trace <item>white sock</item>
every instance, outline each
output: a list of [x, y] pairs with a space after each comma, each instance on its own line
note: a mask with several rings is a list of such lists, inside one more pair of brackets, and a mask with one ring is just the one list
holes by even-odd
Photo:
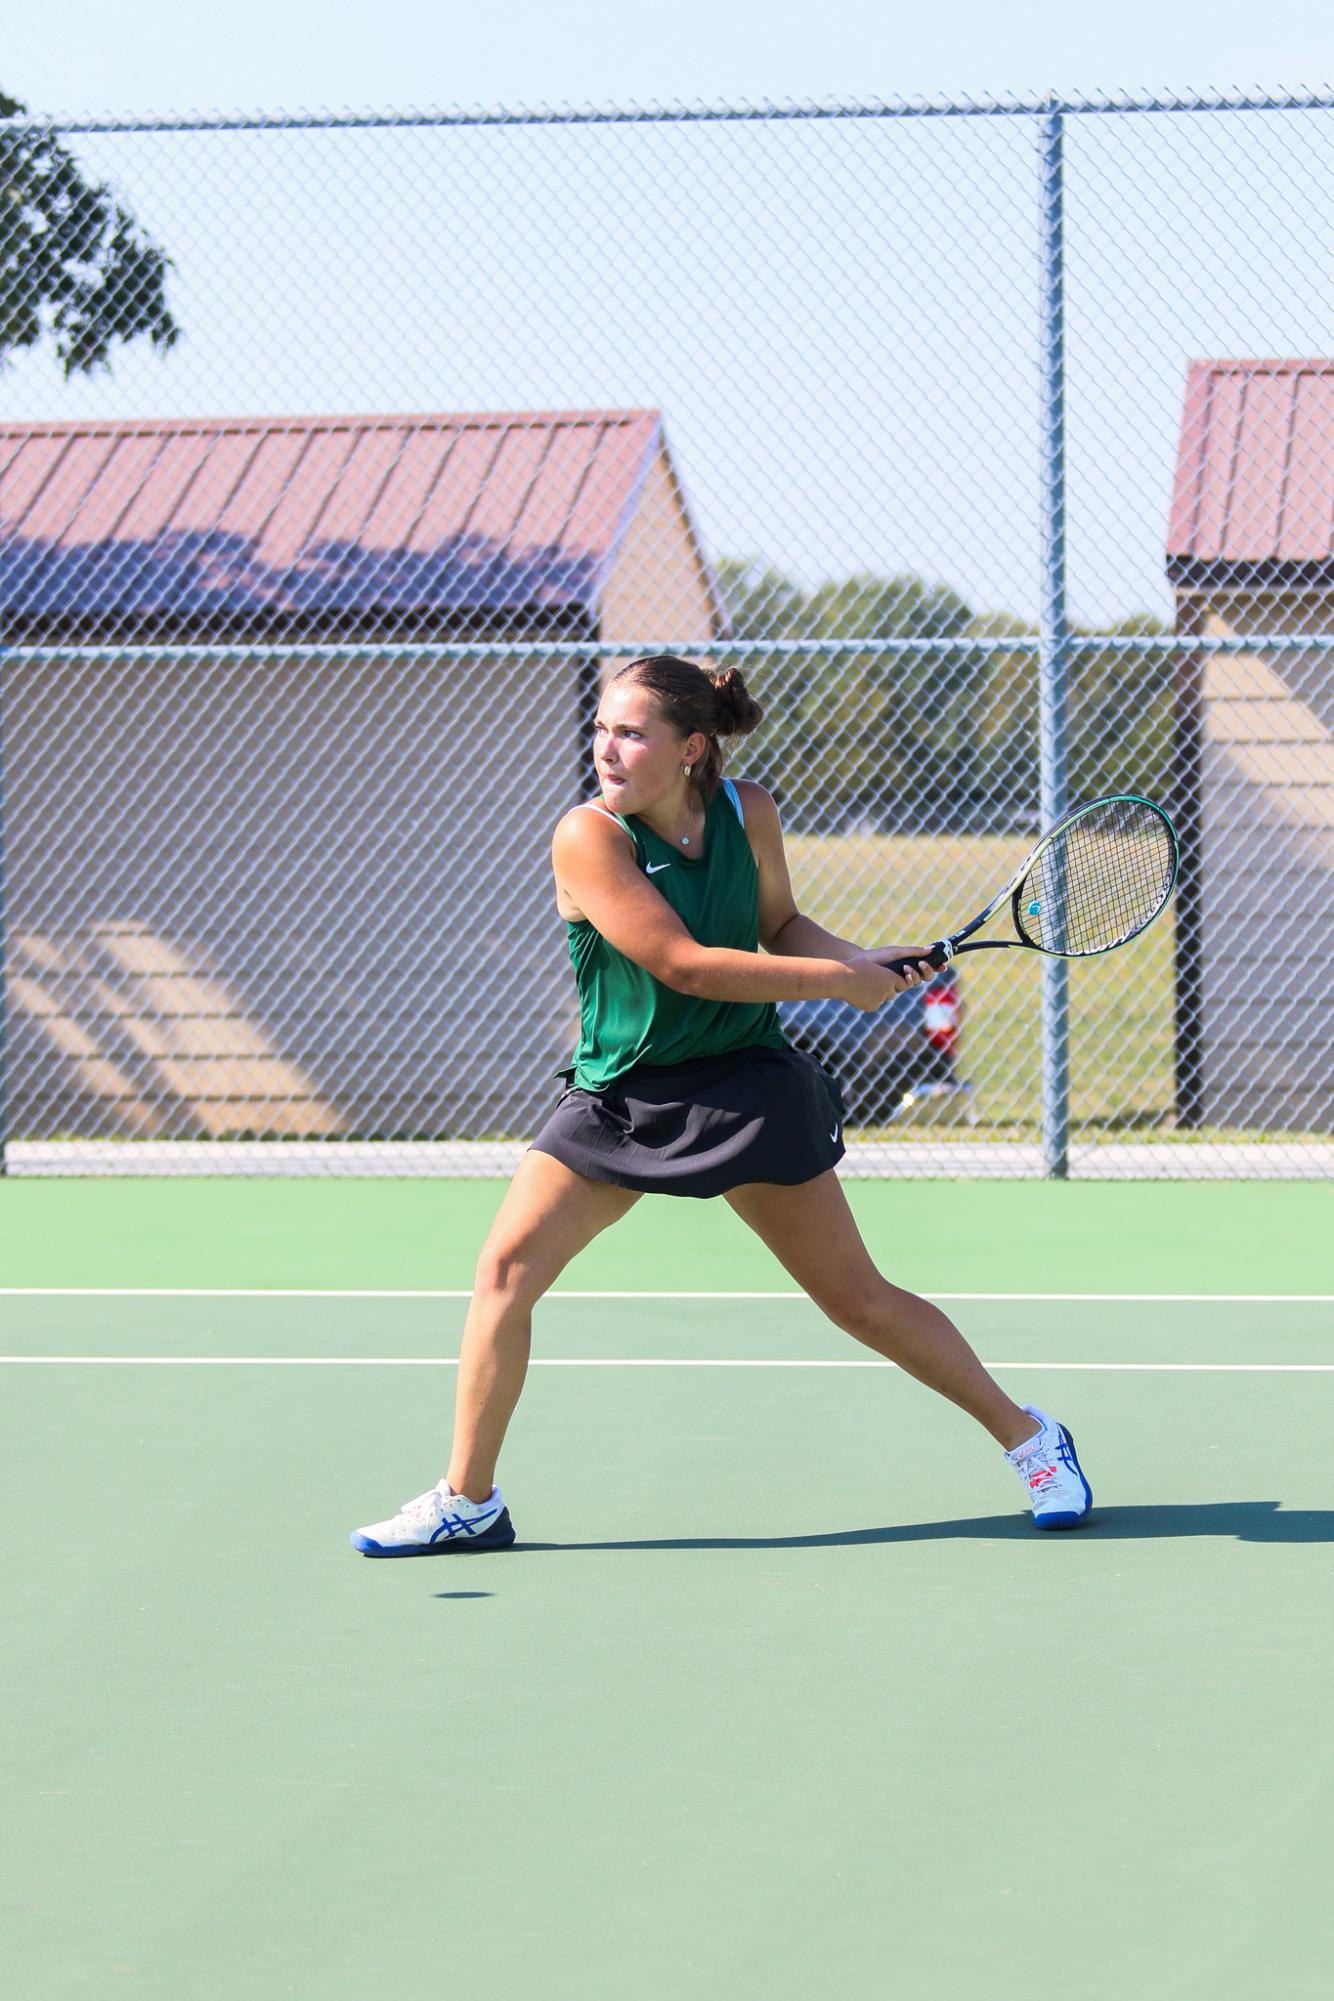
[[[1010, 1463], [1019, 1464], [1033, 1454], [1040, 1446], [1045, 1427], [1039, 1417], [1038, 1429], [1032, 1437], [1023, 1441], [1016, 1447], [1006, 1452], [1005, 1456]], [[1037, 1415], [1030, 1411], [1029, 1415]]]

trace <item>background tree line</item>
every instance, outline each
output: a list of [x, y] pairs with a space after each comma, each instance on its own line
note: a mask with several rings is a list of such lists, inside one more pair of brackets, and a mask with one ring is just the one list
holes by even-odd
[[[848, 828], [1004, 831], [1034, 822], [1038, 795], [1038, 714], [1036, 652], [1008, 643], [1033, 637], [1036, 629], [1006, 614], [978, 612], [951, 588], [908, 574], [885, 578], [862, 573], [808, 590], [758, 561], [724, 560], [718, 576], [737, 640], [812, 641], [810, 652], [752, 656], [745, 668], [756, 694], [782, 718], [781, 730], [762, 731], [735, 764], [774, 789], [794, 830]], [[1071, 667], [1069, 788], [1072, 802], [1121, 788], [1163, 794], [1171, 784], [1171, 663], [1164, 654], [1094, 649], [1075, 656]], [[995, 646], [960, 652], [940, 643], [908, 656], [821, 650], [820, 642], [897, 638], [941, 642], [961, 638], [992, 640]], [[1167, 631], [1159, 620], [1142, 613], [1107, 628], [1107, 637], [1142, 637]]]

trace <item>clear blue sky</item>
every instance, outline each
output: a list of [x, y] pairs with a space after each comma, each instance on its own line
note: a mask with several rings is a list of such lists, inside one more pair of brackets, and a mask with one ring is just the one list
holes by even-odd
[[63, 0], [61, 5], [6, 9], [0, 82], [41, 109], [149, 110], [162, 108], [548, 102], [986, 93], [1334, 82], [1334, 12], [1320, 0], [1216, 0], [1208, 7], [1135, 0], [1097, 7], [1070, 0], [1030, 0], [1022, 7], [967, 0], [944, 6], [912, 0], [672, 0], [664, 6], [591, 0], [506, 0], [499, 6], [456, 0], [395, 0], [373, 5], [331, 0], [234, 0], [213, 9], [172, 0]]
[[[705, 537], [714, 554], [759, 555], [805, 577], [914, 569], [960, 586], [975, 606], [1034, 614], [1037, 570], [1036, 186], [1032, 121], [863, 126], [630, 129], [448, 140], [391, 136], [80, 141], [91, 168], [113, 180], [174, 260], [173, 300], [187, 337], [167, 359], [129, 350], [108, 380], [64, 386], [46, 356], [26, 358], [0, 378], [0, 418], [642, 405], [660, 406]], [[489, 7], [438, 0], [263, 0], [206, 10], [173, 0], [69, 0], [10, 16], [0, 50], [0, 85], [41, 112], [427, 107], [1125, 92], [1334, 85], [1334, 11], [1324, 4], [1119, 5], [863, 4], [863, 0], [672, 0], [664, 7], [525, 0]], [[1163, 541], [1186, 363], [1194, 354], [1326, 354], [1334, 349], [1334, 162], [1327, 120], [1085, 120], [1069, 140], [1071, 585], [1075, 617], [1098, 621], [1144, 607], [1167, 613]]]

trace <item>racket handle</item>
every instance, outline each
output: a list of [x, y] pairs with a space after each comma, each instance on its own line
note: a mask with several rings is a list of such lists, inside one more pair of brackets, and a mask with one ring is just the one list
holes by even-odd
[[887, 963], [889, 970], [902, 974], [911, 969], [915, 969], [923, 962], [929, 963], [934, 969], [939, 970], [945, 966], [954, 955], [953, 948], [949, 940], [941, 940], [934, 944], [928, 952], [913, 958], [901, 958]]

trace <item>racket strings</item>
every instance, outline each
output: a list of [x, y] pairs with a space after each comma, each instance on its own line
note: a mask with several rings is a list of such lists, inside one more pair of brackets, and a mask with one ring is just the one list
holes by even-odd
[[1165, 816], [1147, 802], [1130, 799], [1102, 800], [1062, 828], [1038, 852], [1014, 899], [1020, 933], [1049, 952], [1078, 956], [1104, 951], [1135, 936], [1159, 913], [1171, 891], [1176, 872], [1176, 842]]

